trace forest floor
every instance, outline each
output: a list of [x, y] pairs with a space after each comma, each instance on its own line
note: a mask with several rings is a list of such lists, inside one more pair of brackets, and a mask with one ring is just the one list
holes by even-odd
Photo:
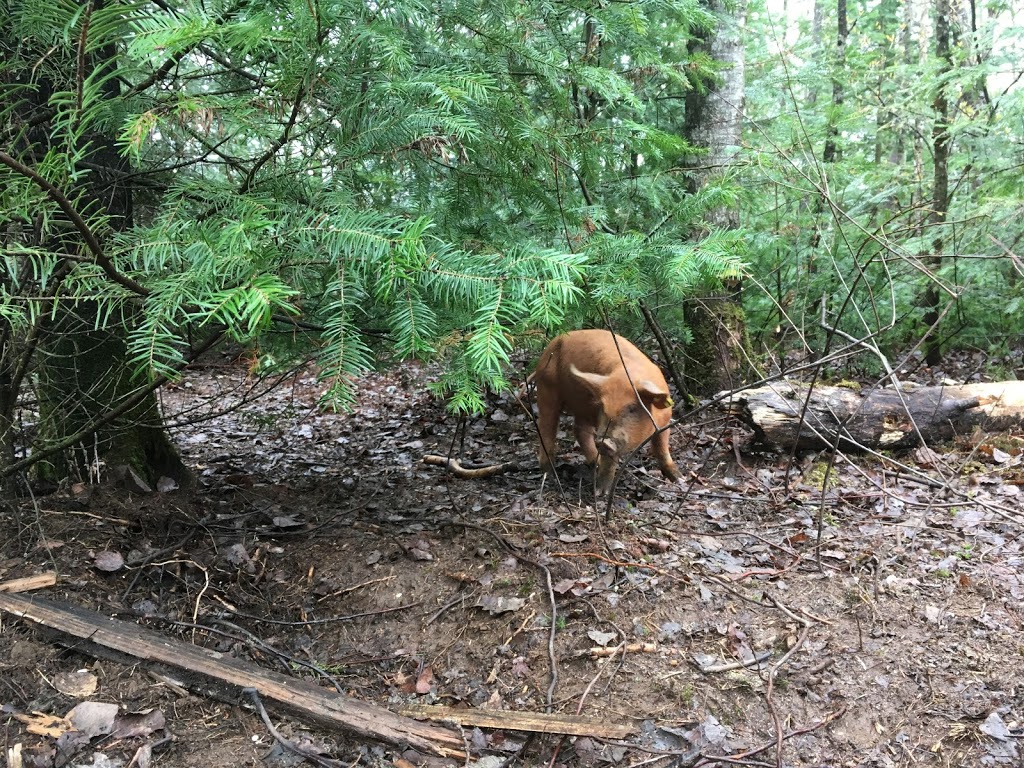
[[[55, 569], [58, 584], [27, 595], [84, 608], [306, 679], [396, 712], [414, 703], [520, 713], [556, 712], [630, 727], [625, 739], [463, 727], [472, 761], [487, 766], [934, 766], [1024, 766], [1024, 469], [1020, 435], [976, 436], [887, 460], [841, 455], [830, 470], [826, 455], [795, 458], [756, 449], [741, 428], [717, 420], [675, 428], [672, 452], [686, 476], [679, 486], [664, 482], [645, 457], [624, 474], [610, 516], [591, 506], [590, 472], [565, 438], [558, 486], [533, 469], [533, 425], [513, 398], [494, 398], [486, 416], [461, 425], [425, 389], [431, 370], [412, 367], [363, 377], [352, 413], [334, 414], [317, 407], [323, 384], [304, 370], [271, 387], [252, 381], [243, 365], [225, 358], [207, 365], [161, 395], [177, 444], [198, 478], [196, 489], [133, 493], [110, 483], [82, 484], [32, 500], [0, 519], [0, 581]], [[192, 766], [297, 765], [303, 759], [281, 746], [252, 708], [184, 688], [140, 662], [99, 660], [24, 620], [0, 615], [0, 713], [9, 765]], [[313, 750], [323, 765], [398, 766], [456, 764], [326, 729], [267, 704], [280, 734]], [[486, 479], [458, 480], [420, 461], [429, 452], [485, 463], [514, 459], [531, 468]], [[134, 725], [120, 732], [73, 738], [62, 716], [82, 701], [116, 704], [102, 711]], [[933, 479], [923, 482], [896, 462]]]

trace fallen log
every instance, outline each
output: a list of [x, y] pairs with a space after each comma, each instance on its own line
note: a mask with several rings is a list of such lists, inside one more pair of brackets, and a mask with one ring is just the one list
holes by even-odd
[[464, 744], [462, 736], [450, 729], [404, 717], [387, 710], [320, 687], [312, 683], [261, 668], [247, 661], [183, 642], [137, 625], [116, 620], [73, 606], [0, 593], [0, 610], [37, 623], [49, 629], [79, 638], [74, 644], [74, 649], [100, 655], [101, 648], [174, 668], [196, 679], [183, 680], [184, 686], [220, 694], [219, 687], [236, 694], [247, 688], [254, 688], [264, 699], [274, 701], [301, 716], [360, 737], [400, 746], [410, 746], [424, 753], [445, 756], [463, 756]]
[[881, 388], [862, 391], [854, 388], [827, 386], [808, 387], [800, 383], [781, 382], [723, 397], [718, 407], [739, 418], [753, 429], [759, 441], [777, 449], [822, 449], [837, 445], [844, 450], [892, 450], [916, 447], [922, 443], [935, 443], [978, 429], [994, 432], [1007, 431], [1024, 425], [1024, 381], [926, 387], [904, 384], [901, 389]]

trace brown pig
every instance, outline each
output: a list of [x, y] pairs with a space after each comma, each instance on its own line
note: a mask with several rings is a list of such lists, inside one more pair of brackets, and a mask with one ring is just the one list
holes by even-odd
[[[576, 437], [588, 463], [596, 465], [596, 488], [598, 497], [610, 492], [618, 462], [670, 421], [672, 400], [663, 374], [654, 363], [629, 341], [606, 330], [576, 330], [559, 336], [545, 347], [532, 378], [535, 383], [540, 443], [538, 454], [542, 468], [551, 472], [557, 448], [557, 431], [560, 414], [565, 411], [574, 417]], [[663, 474], [671, 481], [681, 476], [669, 452], [669, 431], [663, 430], [650, 441], [651, 451]]]

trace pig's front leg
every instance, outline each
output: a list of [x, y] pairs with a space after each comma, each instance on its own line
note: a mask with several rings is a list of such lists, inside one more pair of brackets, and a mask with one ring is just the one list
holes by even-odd
[[597, 465], [599, 458], [599, 453], [595, 442], [596, 428], [595, 424], [591, 421], [586, 419], [577, 418], [575, 425], [575, 435], [586, 461], [590, 465]]

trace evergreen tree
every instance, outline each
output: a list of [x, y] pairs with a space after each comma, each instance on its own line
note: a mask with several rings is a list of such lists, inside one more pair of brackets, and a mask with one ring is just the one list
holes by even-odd
[[[313, 350], [339, 398], [351, 397], [348, 378], [381, 358], [447, 355], [451, 360], [441, 387], [457, 410], [480, 410], [482, 389], [505, 386], [507, 355], [524, 332], [630, 316], [642, 300], [677, 302], [696, 286], [740, 269], [730, 238], [691, 239], [703, 212], [727, 199], [717, 186], [689, 196], [683, 179], [682, 96], [713, 63], [691, 53], [686, 40], [713, 24], [712, 16], [690, 1], [552, 7], [544, 3], [293, 2], [58, 2], [47, 4], [2, 0], [10, 24], [0, 31], [3, 50], [0, 167], [5, 234], [0, 301], [4, 345], [0, 356], [0, 429], [7, 474], [24, 465], [13, 454], [13, 399], [33, 369], [46, 381], [45, 360], [36, 355], [39, 334], [107, 333], [123, 341], [125, 361], [93, 375], [131, 381], [133, 392], [97, 389], [95, 418], [179, 375], [200, 348], [226, 337], [255, 347], [267, 363]], [[88, 303], [87, 326], [46, 328], [56, 308], [77, 310]], [[130, 192], [134, 208], [122, 227], [110, 191]]]

